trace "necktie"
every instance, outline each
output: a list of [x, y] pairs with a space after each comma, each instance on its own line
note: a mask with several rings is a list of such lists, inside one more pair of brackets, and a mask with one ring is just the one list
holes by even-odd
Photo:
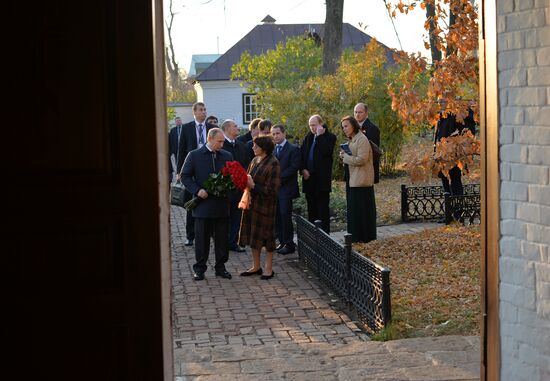
[[314, 151], [316, 144], [316, 137], [314, 137], [310, 150], [308, 154], [307, 167], [308, 170], [311, 171], [314, 169]]
[[276, 147], [276, 157], [279, 157], [281, 149], [281, 147], [282, 146], [278, 145]]
[[198, 128], [199, 140], [198, 142], [200, 146], [204, 145], [203, 129], [203, 125], [201, 124], [199, 124]]

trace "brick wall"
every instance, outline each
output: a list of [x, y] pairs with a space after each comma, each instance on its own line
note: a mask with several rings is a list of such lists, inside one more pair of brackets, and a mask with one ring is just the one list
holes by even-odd
[[535, 381], [550, 380], [550, 182], [550, 15], [549, 0], [497, 0], [498, 68], [500, 111], [499, 142], [500, 146], [501, 207], [500, 274], [501, 368], [501, 379], [513, 381], [524, 380]]

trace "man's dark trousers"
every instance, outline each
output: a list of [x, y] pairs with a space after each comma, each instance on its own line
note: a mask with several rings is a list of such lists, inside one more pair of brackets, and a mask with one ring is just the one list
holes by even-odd
[[225, 264], [228, 259], [227, 239], [228, 233], [228, 226], [229, 218], [200, 218], [194, 217], [196, 234], [195, 247], [196, 262], [193, 266], [194, 273], [204, 273], [207, 268], [207, 262], [210, 245], [210, 238], [214, 236], [214, 248], [216, 261], [215, 272], [223, 272], [225, 269]]
[[288, 198], [278, 198], [278, 205], [276, 217], [276, 232], [279, 239], [279, 243], [283, 245], [287, 245], [294, 249], [293, 233], [292, 212], [293, 206], [293, 202], [292, 198]]
[[317, 220], [321, 220], [322, 222], [321, 227], [326, 233], [330, 233], [330, 215], [329, 210], [330, 192], [309, 192], [305, 194], [307, 203], [308, 211], [308, 220], [313, 223]]

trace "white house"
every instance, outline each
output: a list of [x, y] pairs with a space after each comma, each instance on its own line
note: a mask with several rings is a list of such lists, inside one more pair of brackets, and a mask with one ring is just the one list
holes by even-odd
[[[231, 118], [246, 127], [252, 119], [258, 116], [253, 94], [247, 92], [246, 86], [241, 86], [239, 81], [230, 80], [232, 66], [238, 62], [242, 54], [247, 51], [253, 56], [265, 53], [268, 49], [274, 49], [278, 43], [284, 41], [289, 37], [301, 35], [308, 32], [316, 32], [322, 39], [324, 30], [324, 24], [274, 24], [275, 20], [268, 15], [262, 21], [263, 23], [258, 25], [200, 74], [196, 77], [195, 86], [198, 100], [205, 103], [209, 114], [216, 115], [220, 120]], [[347, 23], [343, 23], [343, 48], [362, 49], [373, 38]], [[384, 48], [389, 49], [381, 43]], [[392, 56], [388, 52], [388, 57]]]

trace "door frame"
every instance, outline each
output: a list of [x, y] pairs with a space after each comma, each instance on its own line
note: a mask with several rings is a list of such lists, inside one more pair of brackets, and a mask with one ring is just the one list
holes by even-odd
[[497, 23], [496, 0], [481, 0], [479, 14], [479, 57], [480, 79], [480, 121], [481, 143], [481, 230], [482, 241], [481, 252], [482, 273], [481, 280], [482, 297], [481, 352], [481, 380], [491, 381], [500, 379], [500, 335], [499, 312], [499, 262], [500, 216], [499, 209], [500, 205], [499, 148], [498, 136], [499, 116], [498, 74], [497, 59]]

